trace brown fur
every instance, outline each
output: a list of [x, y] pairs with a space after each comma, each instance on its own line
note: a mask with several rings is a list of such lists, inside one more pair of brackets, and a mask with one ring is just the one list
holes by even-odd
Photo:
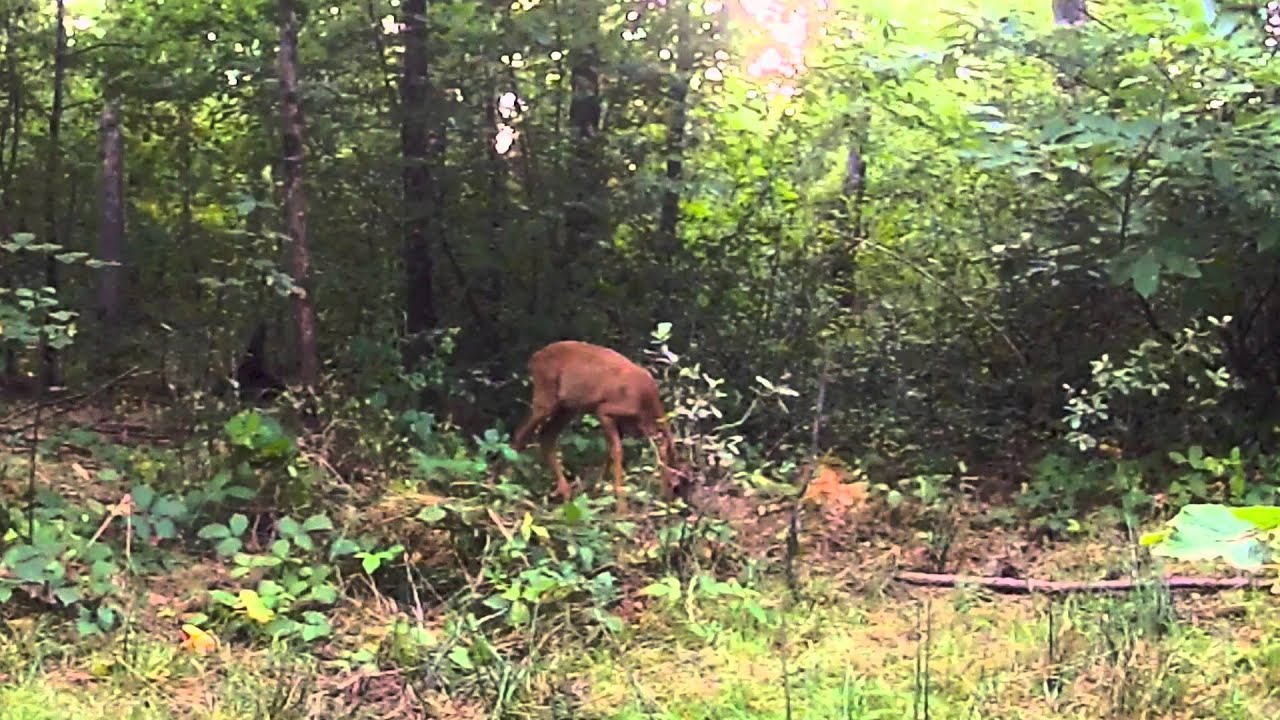
[[625, 512], [621, 438], [624, 434], [656, 439], [662, 474], [663, 495], [670, 498], [675, 491], [672, 437], [663, 419], [664, 413], [656, 381], [649, 372], [611, 349], [579, 341], [560, 341], [545, 346], [531, 356], [527, 366], [534, 386], [529, 418], [515, 433], [512, 446], [518, 451], [523, 449], [532, 435], [537, 434], [545, 460], [555, 475], [558, 492], [566, 502], [572, 498], [572, 492], [556, 453], [559, 434], [580, 414], [591, 413], [599, 419], [609, 449], [618, 511]]

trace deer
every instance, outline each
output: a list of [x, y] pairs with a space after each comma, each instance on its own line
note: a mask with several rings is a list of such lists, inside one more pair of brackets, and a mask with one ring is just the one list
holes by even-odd
[[557, 452], [558, 438], [565, 428], [582, 414], [590, 413], [598, 418], [608, 446], [617, 512], [625, 515], [628, 506], [623, 495], [622, 436], [642, 436], [654, 444], [657, 452], [664, 498], [671, 500], [677, 489], [672, 434], [666, 421], [657, 383], [652, 374], [612, 349], [580, 341], [567, 340], [550, 343], [533, 353], [527, 364], [533, 387], [530, 415], [514, 434], [512, 448], [518, 452], [523, 450], [532, 436], [537, 435], [545, 461], [555, 476], [558, 493], [566, 503], [572, 500], [572, 490], [565, 477]]

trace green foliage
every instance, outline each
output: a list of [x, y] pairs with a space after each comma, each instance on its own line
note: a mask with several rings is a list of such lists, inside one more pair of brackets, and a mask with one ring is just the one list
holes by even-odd
[[306, 643], [328, 636], [332, 630], [322, 610], [333, 606], [339, 598], [338, 568], [334, 565], [349, 557], [359, 558], [364, 573], [372, 576], [381, 565], [397, 559], [403, 551], [403, 546], [380, 549], [368, 543], [334, 535], [334, 524], [325, 514], [315, 514], [300, 522], [287, 514], [279, 519], [275, 528], [277, 537], [266, 552], [247, 552], [249, 521], [243, 514], [234, 514], [226, 524], [212, 523], [200, 528], [199, 537], [212, 544], [216, 554], [231, 561], [230, 578], [237, 580], [257, 579], [250, 587], [241, 587], [238, 592], [220, 589], [210, 591], [213, 617], [225, 627], [244, 628], [255, 636], [276, 639], [298, 636]]
[[44, 503], [34, 511], [31, 536], [20, 534], [17, 528], [26, 528], [26, 522], [15, 507], [9, 507], [8, 529], [3, 536], [5, 551], [0, 557], [0, 606], [26, 598], [75, 612], [77, 630], [82, 636], [94, 635], [117, 628], [120, 624], [123, 595], [119, 582], [129, 560], [107, 543], [93, 541], [93, 530], [79, 510], [63, 504], [58, 498], [46, 497]]
[[1091, 378], [1087, 386], [1069, 392], [1065, 410], [1066, 439], [1083, 451], [1097, 447], [1101, 441], [1129, 445], [1186, 434], [1214, 437], [1214, 432], [1225, 420], [1221, 407], [1230, 393], [1239, 391], [1244, 386], [1223, 364], [1223, 350], [1214, 344], [1214, 334], [1223, 330], [1231, 319], [1211, 318], [1207, 320], [1212, 329], [1205, 329], [1197, 322], [1179, 332], [1172, 343], [1146, 339], [1137, 348], [1131, 349], [1119, 364], [1107, 353], [1090, 363]]

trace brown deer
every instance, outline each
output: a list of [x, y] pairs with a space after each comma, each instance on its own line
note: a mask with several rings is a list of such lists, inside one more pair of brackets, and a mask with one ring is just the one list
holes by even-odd
[[545, 461], [555, 475], [558, 493], [567, 503], [573, 495], [557, 455], [558, 436], [573, 420], [585, 413], [592, 413], [599, 419], [609, 450], [618, 513], [625, 513], [627, 508], [623, 494], [622, 435], [642, 436], [652, 441], [655, 437], [664, 497], [671, 499], [677, 488], [673, 464], [674, 448], [670, 430], [666, 423], [656, 381], [648, 371], [611, 349], [579, 341], [558, 341], [545, 346], [531, 356], [528, 366], [533, 385], [532, 405], [529, 417], [514, 435], [512, 446], [518, 452], [525, 447], [531, 435], [537, 433]]

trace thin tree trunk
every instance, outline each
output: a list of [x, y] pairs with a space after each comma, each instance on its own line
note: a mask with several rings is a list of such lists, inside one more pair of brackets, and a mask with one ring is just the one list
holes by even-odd
[[[66, 9], [65, 0], [56, 0], [55, 44], [53, 93], [49, 116], [49, 128], [48, 133], [49, 155], [46, 168], [45, 203], [45, 219], [46, 237], [44, 241], [55, 245], [59, 243], [57, 215], [57, 198], [61, 179], [61, 159], [60, 134], [63, 109], [67, 54]], [[57, 350], [42, 333], [41, 343], [42, 369], [42, 380], [46, 389], [62, 385], [62, 374]], [[58, 291], [60, 283], [59, 265], [54, 252], [46, 254], [45, 269], [45, 285]]]
[[435, 185], [428, 162], [428, 139], [427, 98], [429, 86], [429, 73], [427, 51], [426, 0], [405, 0], [402, 24], [405, 46], [403, 72], [400, 87], [401, 112], [402, 187], [405, 217], [403, 251], [406, 285], [405, 301], [406, 333], [409, 339], [404, 348], [405, 367], [415, 367], [427, 349], [420, 334], [437, 327], [438, 315], [434, 295], [434, 273], [431, 243], [436, 232], [434, 226]]
[[114, 98], [106, 101], [101, 118], [101, 145], [102, 159], [101, 198], [100, 259], [109, 264], [101, 268], [99, 295], [99, 328], [101, 340], [99, 358], [107, 363], [106, 368], [110, 369], [110, 360], [116, 347], [121, 313], [121, 290], [120, 279], [124, 260], [125, 222], [123, 172], [124, 152], [118, 101]]
[[1085, 24], [1088, 20], [1088, 13], [1085, 0], [1052, 0], [1053, 11], [1056, 25], [1077, 26]]
[[388, 106], [393, 113], [398, 109], [398, 97], [394, 81], [388, 72], [387, 55], [387, 49], [384, 37], [384, 32], [378, 12], [374, 4], [374, 0], [366, 0], [366, 10], [370, 23], [373, 44], [376, 56], [377, 70], [386, 90]]
[[304, 121], [298, 89], [298, 21], [294, 0], [278, 0], [280, 44], [278, 63], [283, 131], [284, 207], [289, 244], [290, 271], [296, 290], [292, 295], [299, 355], [299, 380], [306, 388], [314, 388], [318, 382], [319, 366], [316, 336], [311, 260], [306, 233], [306, 199], [304, 185]]
[[507, 167], [496, 146], [496, 134], [499, 129], [499, 117], [498, 108], [499, 96], [497, 82], [491, 77], [487, 87], [487, 96], [484, 106], [486, 122], [479, 139], [484, 145], [487, 162], [488, 185], [487, 189], [489, 253], [494, 262], [487, 271], [485, 292], [488, 302], [494, 307], [501, 307], [505, 293], [502, 268], [506, 266], [505, 244], [503, 240], [507, 219], [506, 213], [508, 208], [506, 182], [507, 178]]
[[571, 263], [577, 261], [594, 246], [594, 242], [603, 225], [605, 196], [600, 168], [601, 90], [598, 46], [594, 40], [599, 20], [589, 12], [580, 25], [591, 38], [572, 58], [571, 81], [572, 93], [569, 114], [571, 180], [575, 186], [572, 197], [566, 208], [565, 223], [568, 239], [564, 261]]

